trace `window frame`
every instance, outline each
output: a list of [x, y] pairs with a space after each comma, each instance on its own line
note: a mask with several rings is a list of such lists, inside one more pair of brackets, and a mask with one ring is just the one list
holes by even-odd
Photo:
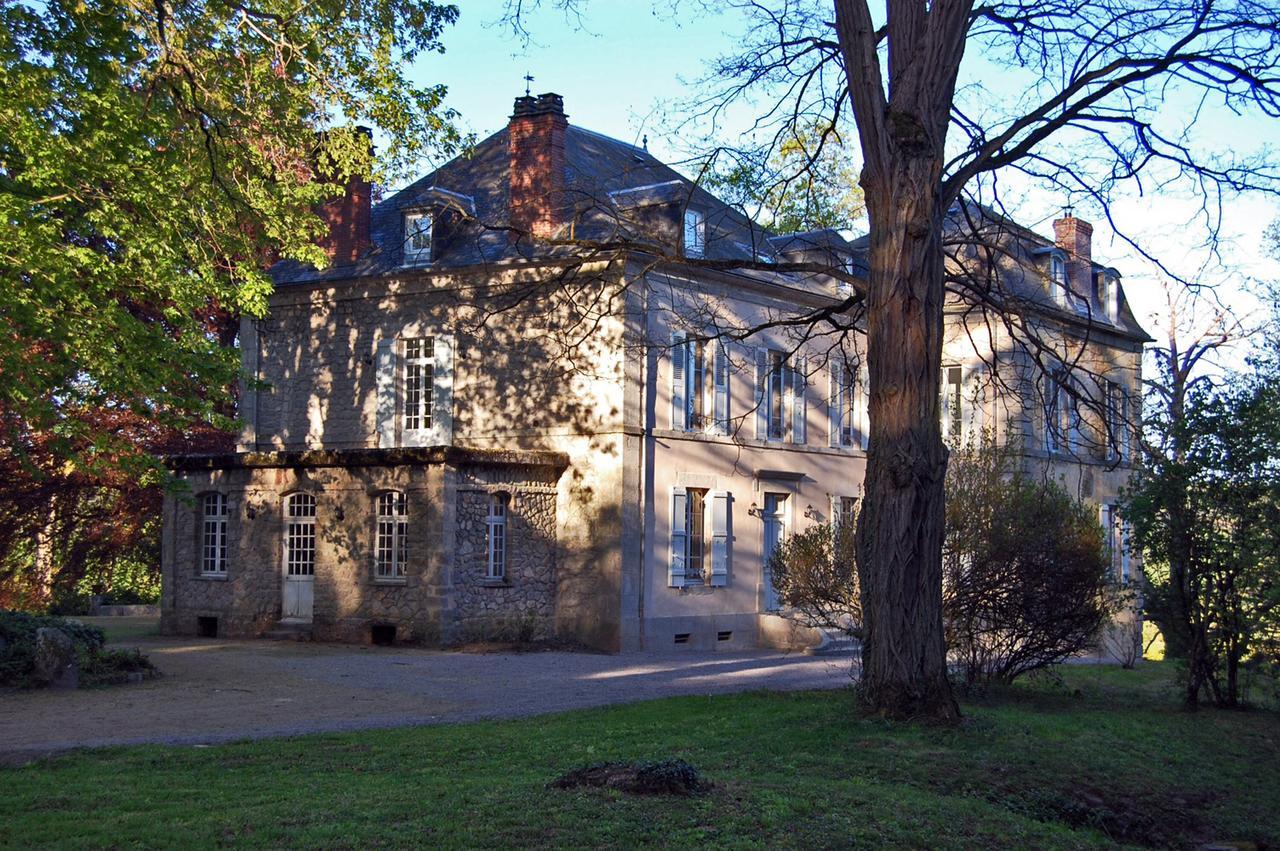
[[407, 497], [404, 492], [389, 490], [377, 494], [375, 500], [374, 576], [375, 582], [395, 584], [407, 581]]
[[[403, 398], [400, 414], [402, 430], [406, 433], [429, 433], [435, 426], [434, 408], [437, 376], [436, 363], [436, 335], [421, 336], [400, 340], [403, 352], [401, 357]], [[419, 352], [415, 356], [410, 353], [415, 350]]]
[[[403, 215], [403, 253], [405, 266], [418, 266], [430, 264], [433, 259], [435, 214], [429, 210], [418, 209], [405, 211]], [[425, 234], [426, 247], [414, 247], [414, 239]], [[413, 223], [426, 220], [426, 227], [411, 228]]]
[[705, 256], [707, 231], [706, 216], [702, 211], [691, 208], [686, 208], [683, 214], [683, 225], [682, 232], [683, 252], [686, 257], [701, 258]]
[[[225, 579], [228, 574], [228, 550], [229, 502], [226, 495], [220, 492], [208, 492], [201, 496], [200, 511], [201, 521], [200, 544], [200, 576], [207, 578]], [[216, 501], [218, 508], [218, 514], [210, 514], [210, 500]], [[214, 542], [210, 542], [210, 524], [214, 525]], [[211, 548], [214, 567], [210, 568], [211, 556]]]
[[[314, 495], [306, 492], [294, 492], [284, 496], [284, 533], [283, 548], [284, 568], [286, 577], [297, 576], [309, 576], [314, 577], [316, 564], [317, 519], [318, 515], [317, 501]], [[305, 555], [305, 559], [294, 559], [295, 551]], [[294, 571], [295, 564], [299, 566], [300, 570]]]
[[709, 584], [707, 533], [707, 513], [710, 506], [710, 488], [686, 487], [686, 522], [684, 587], [701, 587]]
[[486, 529], [486, 559], [485, 582], [503, 585], [509, 581], [507, 572], [508, 534], [509, 529], [508, 522], [511, 504], [511, 494], [506, 491], [496, 491], [488, 495], [485, 523]]

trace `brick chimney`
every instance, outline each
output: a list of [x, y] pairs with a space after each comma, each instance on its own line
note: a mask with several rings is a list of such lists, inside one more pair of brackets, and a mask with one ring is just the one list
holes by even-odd
[[510, 165], [509, 190], [512, 227], [540, 238], [550, 237], [561, 222], [560, 210], [563, 203], [566, 129], [568, 125], [561, 95], [546, 93], [535, 98], [528, 95], [516, 98], [508, 128]]
[[[319, 240], [319, 244], [326, 252], [334, 265], [348, 265], [356, 262], [370, 247], [371, 183], [361, 175], [352, 175], [347, 178], [345, 194], [324, 203], [316, 211], [327, 227], [327, 234]], [[368, 143], [372, 151], [372, 131], [366, 127], [358, 127], [358, 131], [368, 139]]]
[[1093, 280], [1091, 250], [1092, 225], [1086, 221], [1075, 217], [1068, 211], [1063, 217], [1054, 221], [1055, 239], [1056, 244], [1067, 256], [1067, 281], [1069, 290], [1075, 298], [1089, 299], [1091, 293]]

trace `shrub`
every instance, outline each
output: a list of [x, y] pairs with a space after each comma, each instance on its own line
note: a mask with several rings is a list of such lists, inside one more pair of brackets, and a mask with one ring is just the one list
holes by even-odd
[[1050, 666], [1094, 647], [1121, 605], [1121, 593], [1112, 584], [1110, 562], [1095, 510], [1075, 500], [1056, 482], [1033, 480], [1011, 468], [1011, 455], [997, 448], [985, 446], [954, 452], [947, 470], [946, 529], [943, 550], [944, 618], [950, 655], [966, 683], [1009, 682], [1023, 674]]
[[51, 627], [63, 630], [71, 639], [80, 658], [91, 658], [100, 652], [105, 642], [105, 635], [100, 628], [54, 617], [32, 615], [25, 613], [0, 610], [0, 685], [15, 686], [29, 685], [34, 663], [37, 630], [43, 627]]
[[850, 635], [859, 636], [861, 625], [861, 604], [855, 557], [855, 524], [850, 521], [841, 524], [812, 526], [785, 539], [776, 547], [769, 560], [771, 580], [780, 602], [789, 616], [811, 627], [840, 630]]

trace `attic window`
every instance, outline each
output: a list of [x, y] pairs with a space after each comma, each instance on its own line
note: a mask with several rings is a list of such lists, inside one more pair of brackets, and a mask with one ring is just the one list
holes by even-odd
[[1050, 287], [1054, 302], [1061, 306], [1065, 306], [1067, 301], [1066, 265], [1064, 260], [1059, 254], [1052, 254], [1051, 259], [1051, 274]]
[[1105, 272], [1098, 275], [1098, 297], [1099, 307], [1108, 320], [1115, 322], [1118, 316], [1118, 282], [1115, 276]]
[[704, 253], [706, 240], [706, 225], [704, 213], [696, 210], [686, 209], [684, 216], [684, 254], [689, 257], [702, 257]]
[[427, 212], [418, 211], [405, 214], [404, 265], [417, 265], [429, 263], [431, 259], [433, 216]]

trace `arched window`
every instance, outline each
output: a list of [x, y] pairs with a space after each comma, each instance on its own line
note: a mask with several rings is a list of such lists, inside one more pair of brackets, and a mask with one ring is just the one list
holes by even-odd
[[226, 495], [219, 493], [208, 493], [202, 497], [201, 571], [204, 576], [225, 576], [227, 571], [227, 536], [228, 516]]
[[316, 531], [315, 527], [316, 503], [314, 496], [303, 493], [295, 493], [286, 498], [285, 556], [286, 568], [288, 576], [314, 576]]
[[510, 496], [505, 491], [490, 495], [489, 512], [486, 518], [487, 536], [487, 561], [486, 578], [490, 580], [505, 580], [505, 558], [507, 547], [507, 518]]
[[377, 499], [377, 512], [375, 578], [382, 580], [391, 580], [405, 578], [407, 523], [407, 508], [405, 494], [395, 492], [387, 492], [379, 495]]

